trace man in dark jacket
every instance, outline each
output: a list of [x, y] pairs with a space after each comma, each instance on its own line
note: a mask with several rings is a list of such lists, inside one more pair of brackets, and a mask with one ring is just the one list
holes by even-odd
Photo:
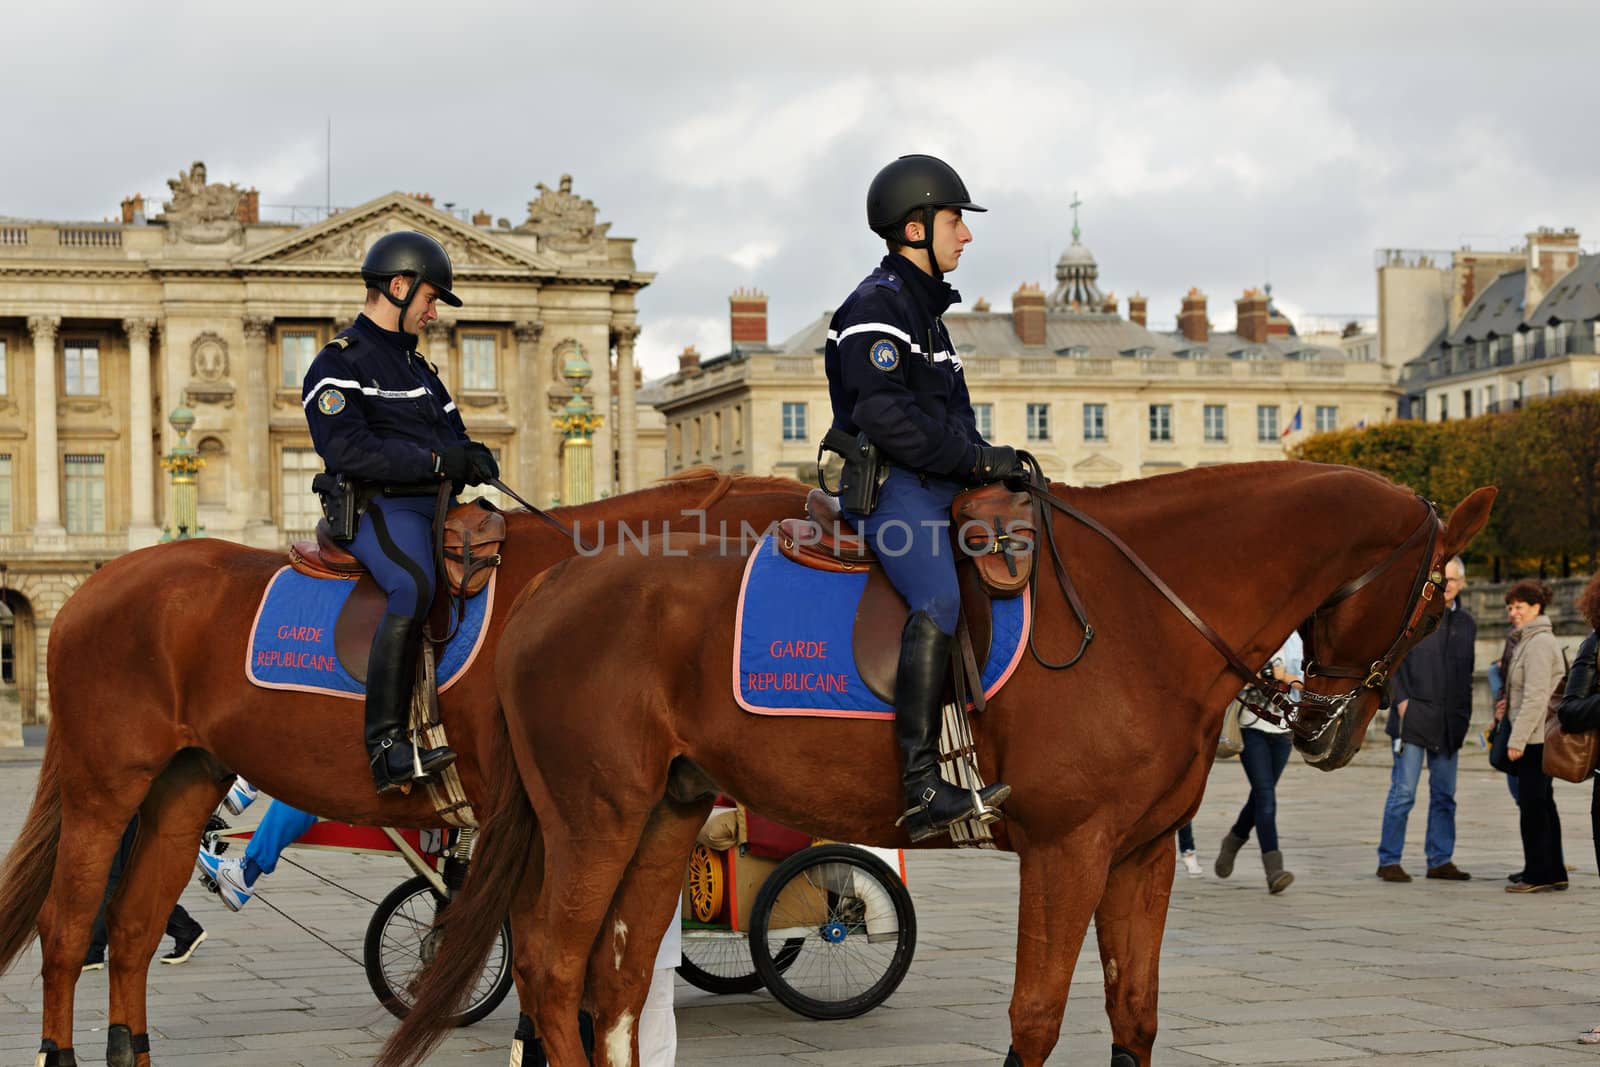
[[1412, 880], [1400, 865], [1408, 816], [1413, 806], [1424, 757], [1429, 770], [1430, 804], [1425, 840], [1426, 876], [1431, 879], [1465, 880], [1471, 877], [1452, 862], [1455, 837], [1455, 790], [1459, 750], [1468, 732], [1471, 717], [1476, 621], [1456, 599], [1465, 582], [1463, 562], [1456, 556], [1445, 565], [1444, 611], [1436, 631], [1415, 645], [1390, 678], [1390, 713], [1387, 729], [1394, 751], [1392, 777], [1383, 819], [1376, 874], [1385, 881], [1408, 882]]

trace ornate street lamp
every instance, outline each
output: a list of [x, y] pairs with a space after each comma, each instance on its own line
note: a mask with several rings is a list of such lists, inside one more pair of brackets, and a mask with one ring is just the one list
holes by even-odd
[[161, 461], [162, 467], [170, 472], [173, 498], [172, 527], [164, 529], [160, 539], [162, 543], [204, 535], [198, 524], [196, 474], [206, 464], [195, 448], [187, 442], [187, 436], [196, 421], [193, 411], [181, 404], [169, 415], [169, 423], [178, 434], [178, 442]]
[[593, 375], [593, 369], [583, 356], [581, 345], [575, 344], [573, 354], [563, 363], [562, 376], [572, 386], [573, 394], [553, 423], [554, 428], [565, 436], [562, 447], [563, 493], [561, 503], [569, 505], [586, 503], [594, 499], [594, 485], [592, 433], [602, 425], [604, 418], [595, 414], [592, 406], [583, 394], [583, 389]]

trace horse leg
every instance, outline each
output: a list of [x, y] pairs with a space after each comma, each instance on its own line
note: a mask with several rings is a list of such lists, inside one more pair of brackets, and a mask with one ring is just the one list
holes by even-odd
[[679, 921], [679, 899], [690, 850], [710, 808], [710, 798], [691, 804], [662, 803], [656, 808], [616, 894], [589, 959], [587, 989], [594, 1016], [596, 1038], [595, 1067], [632, 1067], [637, 1061], [639, 1045], [637, 1037], [661, 939], [669, 923]]
[[593, 798], [581, 813], [569, 805], [566, 822], [539, 814], [545, 842], [545, 872], [534, 920], [543, 942], [530, 985], [537, 999], [534, 1022], [552, 1067], [588, 1067], [577, 1022], [588, 957], [598, 938], [611, 901], [624, 876], [649, 815], [649, 803], [624, 806]]
[[1113, 865], [1104, 895], [1094, 917], [1104, 975], [1106, 1009], [1112, 1025], [1112, 1067], [1144, 1067], [1150, 1063], [1157, 1028], [1158, 964], [1172, 884], [1173, 847], [1171, 834], [1166, 832]]
[[109, 1067], [135, 1067], [142, 1055], [148, 1065], [147, 987], [149, 963], [162, 942], [169, 915], [187, 883], [206, 821], [225, 793], [224, 784], [213, 776], [206, 758], [194, 749], [181, 752], [155, 782], [141, 807], [138, 839], [108, 911], [110, 994], [106, 1061]]
[[1041, 844], [1018, 840], [1020, 873], [1017, 973], [1010, 1008], [1012, 1045], [1004, 1067], [1042, 1067], [1057, 1041], [1075, 964], [1092, 915], [1103, 894], [1109, 859], [1099, 841], [1081, 832], [1073, 837]]
[[50, 890], [37, 919], [41, 946], [42, 1008], [40, 1063], [54, 1067], [73, 1046], [74, 992], [91, 939], [94, 920], [101, 906], [113, 858], [127, 826], [149, 786], [149, 778], [128, 774], [90, 779], [76, 768], [63, 767], [60, 775], [61, 829]]
[[543, 878], [543, 837], [536, 836], [525, 862], [522, 878], [514, 895], [509, 916], [512, 930], [513, 974], [519, 1006], [519, 1016], [511, 1050], [510, 1067], [543, 1067], [545, 1056], [533, 1020], [537, 1003], [537, 972], [542, 946], [535, 914]]

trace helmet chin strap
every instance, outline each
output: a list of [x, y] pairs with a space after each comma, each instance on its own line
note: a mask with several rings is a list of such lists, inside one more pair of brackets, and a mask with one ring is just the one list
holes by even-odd
[[934, 206], [926, 206], [921, 209], [924, 229], [924, 238], [919, 241], [905, 241], [907, 247], [922, 249], [927, 252], [930, 274], [936, 281], [943, 281], [944, 273], [939, 265], [933, 244], [934, 221], [939, 209]]
[[407, 277], [404, 275], [392, 275], [381, 291], [386, 299], [392, 304], [399, 309], [399, 320], [397, 324], [397, 332], [405, 333], [405, 316], [419, 288], [419, 279], [411, 279], [410, 285], [404, 300], [395, 298], [390, 291], [390, 284], [394, 277]]

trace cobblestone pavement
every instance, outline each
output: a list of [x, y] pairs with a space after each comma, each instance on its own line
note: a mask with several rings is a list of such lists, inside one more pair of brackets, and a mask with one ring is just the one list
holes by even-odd
[[[1503, 781], [1472, 751], [1461, 772], [1457, 862], [1476, 876], [1465, 884], [1422, 880], [1422, 805], [1413, 815], [1406, 865], [1418, 880], [1401, 886], [1375, 879], [1375, 849], [1388, 776], [1386, 752], [1368, 750], [1353, 766], [1329, 776], [1292, 762], [1279, 792], [1282, 847], [1297, 881], [1282, 896], [1267, 895], [1252, 844], [1230, 880], [1177, 876], [1164, 951], [1157, 1063], [1164, 1065], [1413, 1063], [1479, 1065], [1591, 1063], [1600, 1049], [1575, 1044], [1576, 1034], [1600, 1021], [1600, 955], [1594, 947], [1599, 887], [1589, 832], [1589, 788], [1557, 784], [1573, 878], [1570, 892], [1520, 896], [1503, 893], [1504, 874], [1521, 866], [1515, 811]], [[911, 855], [907, 864], [921, 932], [906, 983], [885, 1005], [854, 1021], [825, 1023], [795, 1017], [764, 994], [718, 998], [678, 983], [679, 1064], [774, 1067], [1000, 1063], [1008, 1044], [1007, 1006], [1014, 958], [1016, 885], [1014, 856], [936, 853]], [[369, 1061], [391, 1022], [369, 992], [357, 959], [372, 905], [285, 864], [264, 886], [263, 897], [235, 916], [192, 885], [183, 899], [211, 937], [183, 967], [152, 966], [150, 1003], [155, 1062], [163, 1067], [327, 1064]], [[1106, 1064], [1110, 1044], [1092, 932], [1080, 960], [1054, 1064]], [[18, 1065], [33, 1062], [41, 1003], [35, 950], [0, 982], [0, 1060]], [[504, 1066], [517, 1009], [510, 1000], [486, 1021], [453, 1035], [429, 1063]], [[375, 901], [405, 875], [396, 860], [293, 851], [289, 857]], [[1235, 760], [1218, 766], [1195, 827], [1207, 861], [1247, 789]], [[101, 970], [79, 983], [77, 1048], [84, 1063], [101, 1061], [107, 977]], [[33, 789], [37, 764], [0, 762], [0, 841], [11, 842]], [[295, 926], [286, 915], [333, 943], [331, 948]]]

